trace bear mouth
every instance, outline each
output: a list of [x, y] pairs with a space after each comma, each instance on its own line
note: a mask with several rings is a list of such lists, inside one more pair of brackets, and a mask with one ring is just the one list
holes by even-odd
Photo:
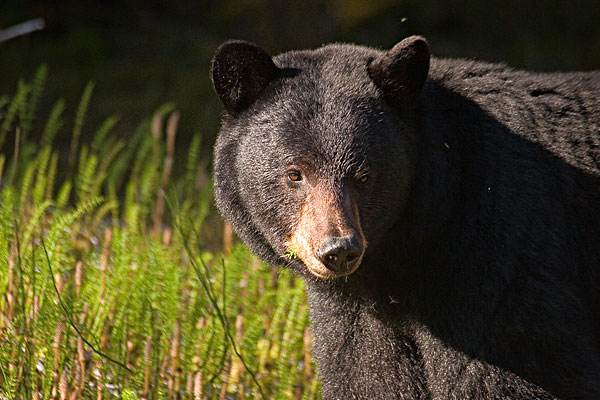
[[363, 255], [361, 255], [357, 260], [353, 262], [351, 266], [345, 270], [341, 271], [334, 271], [330, 269], [322, 263], [317, 260], [313, 257], [312, 260], [307, 260], [309, 261], [301, 260], [311, 274], [321, 279], [334, 279], [343, 277], [348, 276], [352, 274], [359, 268], [362, 261]]

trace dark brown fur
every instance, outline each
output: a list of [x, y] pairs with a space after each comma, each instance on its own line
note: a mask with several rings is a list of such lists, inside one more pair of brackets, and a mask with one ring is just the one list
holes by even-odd
[[[326, 399], [600, 399], [600, 132], [600, 73], [542, 74], [516, 71], [502, 65], [432, 58], [427, 80], [419, 85], [425, 63], [423, 39], [411, 38], [387, 52], [351, 45], [331, 45], [315, 50], [288, 52], [273, 58], [277, 77], [253, 92], [254, 103], [241, 109], [228, 107], [216, 148], [215, 179], [217, 205], [245, 242], [262, 258], [273, 264], [286, 264], [306, 280], [316, 354]], [[334, 193], [348, 191], [358, 208], [362, 229], [369, 244], [360, 268], [347, 277], [327, 281], [311, 275], [301, 261], [287, 263], [282, 256], [309, 194], [305, 189], [291, 190], [285, 186], [285, 168], [299, 159], [310, 166], [311, 173]], [[369, 182], [361, 187], [354, 178], [362, 166], [369, 165]], [[235, 75], [212, 76], [218, 88], [224, 79], [238, 79]]]

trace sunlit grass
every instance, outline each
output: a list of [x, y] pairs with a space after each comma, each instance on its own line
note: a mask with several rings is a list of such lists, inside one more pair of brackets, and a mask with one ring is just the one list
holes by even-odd
[[[113, 116], [106, 119], [89, 142], [82, 141], [87, 109], [92, 102], [93, 84], [85, 88], [73, 122], [64, 121], [65, 100], [58, 100], [43, 122], [36, 109], [46, 78], [46, 68], [41, 68], [31, 82], [19, 82], [15, 96], [0, 96], [0, 289], [0, 399], [141, 398], [319, 398], [319, 387], [310, 353], [311, 340], [303, 284], [287, 272], [267, 267], [238, 244], [225, 256], [219, 251], [208, 251], [207, 241], [223, 229], [206, 224], [213, 219], [212, 189], [200, 155], [200, 135], [193, 137], [185, 159], [176, 159], [174, 147], [179, 115], [170, 104], [162, 107], [126, 139], [113, 133], [117, 120]], [[69, 146], [57, 144], [68, 131]], [[176, 163], [183, 172], [173, 176]]]

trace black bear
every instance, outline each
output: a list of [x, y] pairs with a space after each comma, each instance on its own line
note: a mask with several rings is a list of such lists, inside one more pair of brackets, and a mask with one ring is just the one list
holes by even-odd
[[273, 57], [256, 45], [241, 41], [228, 41], [217, 50], [212, 63], [212, 81], [226, 111], [215, 149], [214, 174], [217, 206], [244, 242], [259, 256], [271, 264], [286, 265], [305, 279], [315, 340], [314, 349], [326, 399], [600, 399], [600, 72], [548, 74], [517, 71], [498, 64], [432, 58], [426, 40], [415, 36], [404, 39], [387, 52], [354, 45], [335, 44], [312, 50], [287, 52]]

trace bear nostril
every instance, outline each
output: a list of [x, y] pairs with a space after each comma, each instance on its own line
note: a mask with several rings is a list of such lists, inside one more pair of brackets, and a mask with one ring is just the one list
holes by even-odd
[[316, 255], [319, 258], [326, 268], [336, 273], [342, 273], [350, 271], [362, 253], [363, 249], [354, 236], [348, 236], [346, 237], [331, 237], [327, 239], [319, 250]]
[[328, 254], [330, 255], [326, 255], [325, 258], [328, 263], [336, 263], [338, 258], [338, 256], [334, 254]]
[[336, 249], [332, 249], [326, 254], [321, 257], [320, 258], [324, 265], [330, 270], [334, 272], [339, 272], [345, 262], [343, 255], [339, 254]]

